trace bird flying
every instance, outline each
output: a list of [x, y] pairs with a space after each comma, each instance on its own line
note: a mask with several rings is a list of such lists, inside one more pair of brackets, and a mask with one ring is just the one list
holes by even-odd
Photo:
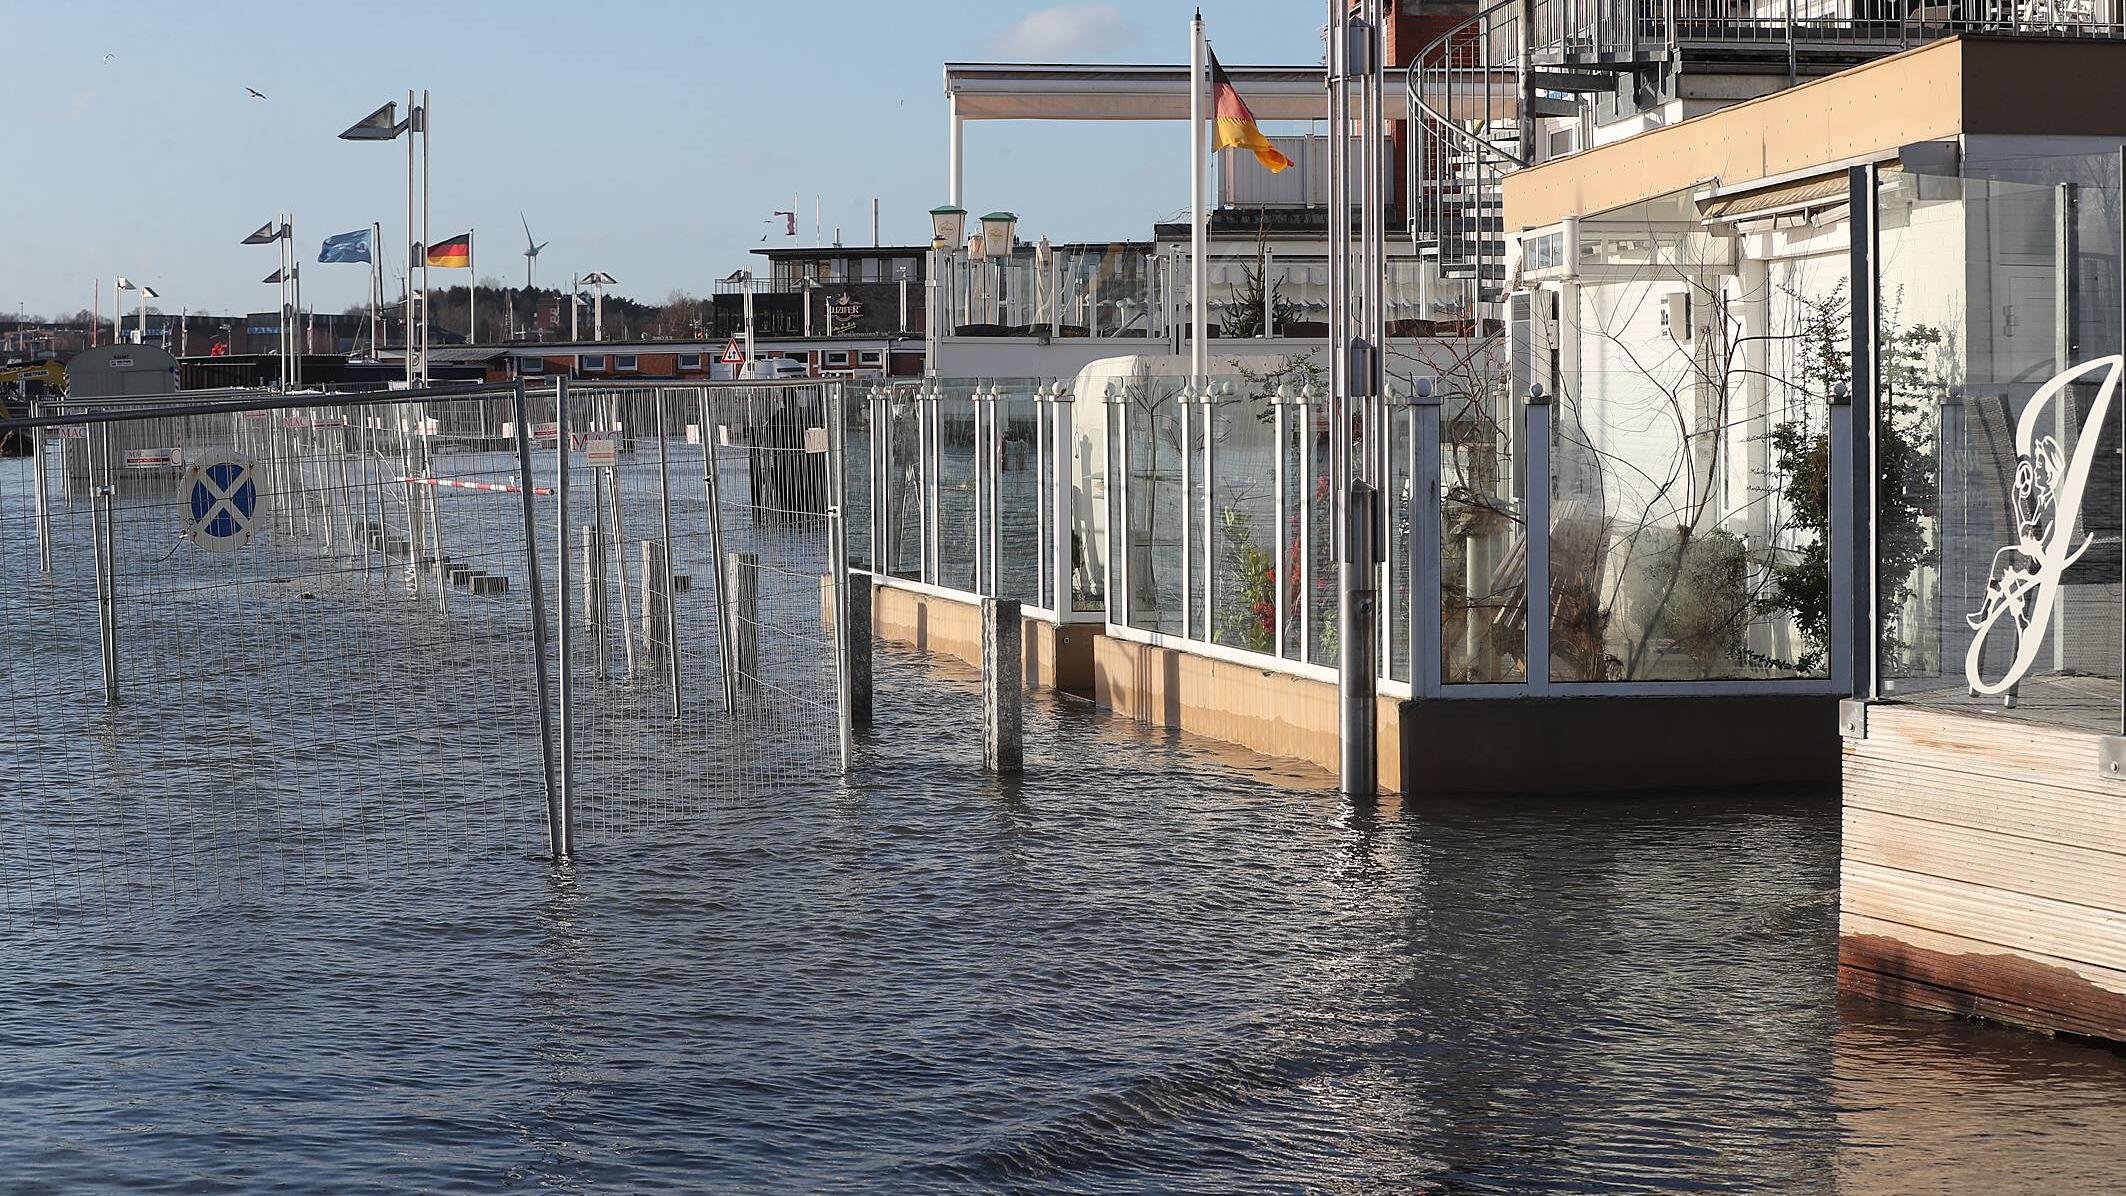
[[262, 93], [253, 88], [247, 86], [245, 89], [250, 97], [264, 100], [268, 98]]

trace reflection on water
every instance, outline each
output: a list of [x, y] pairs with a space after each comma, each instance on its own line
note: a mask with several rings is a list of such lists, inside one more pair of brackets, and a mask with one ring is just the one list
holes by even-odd
[[889, 655], [880, 659], [880, 716], [855, 779], [653, 824], [560, 874], [511, 851], [410, 864], [386, 886], [356, 867], [313, 880], [290, 902], [268, 886], [68, 929], [23, 926], [0, 969], [1, 1167], [9, 1190], [353, 1191], [1405, 1191], [2070, 1192], [2102, 1190], [2117, 1172], [2126, 1058], [2091, 1047], [1833, 1002], [1837, 810], [1827, 797], [1676, 796], [1599, 801], [1490, 800], [1348, 811], [1314, 773], [1144, 732], [1064, 703], [1035, 703], [1024, 779], [1000, 782], [980, 773], [973, 680]]

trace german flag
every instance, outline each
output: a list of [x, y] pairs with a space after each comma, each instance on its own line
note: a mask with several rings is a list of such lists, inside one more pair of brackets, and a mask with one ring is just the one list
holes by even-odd
[[452, 268], [468, 268], [471, 263], [471, 234], [467, 233], [429, 246], [426, 252], [426, 264], [431, 267]]
[[1209, 57], [1214, 103], [1214, 149], [1243, 148], [1252, 151], [1260, 164], [1274, 174], [1292, 165], [1291, 160], [1277, 150], [1260, 130], [1251, 111], [1232, 84], [1213, 53]]

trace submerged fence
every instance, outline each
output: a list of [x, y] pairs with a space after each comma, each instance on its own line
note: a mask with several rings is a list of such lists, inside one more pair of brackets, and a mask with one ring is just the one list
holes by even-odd
[[648, 819], [822, 781], [846, 767], [849, 746], [838, 609], [847, 596], [837, 488], [838, 386], [804, 383], [595, 391], [488, 389], [384, 395], [51, 403], [0, 428], [31, 453], [0, 461], [0, 569], [10, 661], [0, 673], [0, 712], [16, 773], [0, 803], [0, 917], [55, 919], [319, 884], [384, 883], [403, 864], [494, 852], [567, 854], [617, 840]]

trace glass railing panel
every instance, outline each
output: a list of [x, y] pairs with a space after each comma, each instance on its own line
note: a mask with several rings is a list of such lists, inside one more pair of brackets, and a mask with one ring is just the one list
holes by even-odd
[[997, 568], [994, 591], [998, 597], [1015, 599], [1028, 606], [1047, 606], [1040, 588], [1043, 536], [1042, 503], [1043, 485], [1036, 446], [1039, 422], [1033, 389], [1046, 383], [1032, 378], [994, 383], [995, 398], [991, 408], [995, 424], [995, 494], [993, 507], [997, 521], [995, 537]]
[[977, 541], [977, 451], [975, 383], [950, 380], [938, 384], [935, 406], [937, 470], [936, 493], [938, 549], [936, 553], [937, 571], [934, 583], [945, 588], [971, 592], [975, 589]]
[[1516, 448], [1519, 424], [1504, 376], [1446, 377], [1440, 379], [1440, 432], [1441, 681], [1447, 685], [1514, 682], [1526, 679], [1526, 516], [1520, 493]]
[[885, 543], [880, 546], [880, 567], [892, 577], [922, 580], [928, 475], [925, 465], [928, 455], [924, 443], [924, 401], [915, 387], [896, 387], [889, 392], [885, 418], [885, 475], [883, 487]]
[[1878, 378], [1875, 424], [1876, 661], [1884, 693], [1895, 698], [2114, 733], [2120, 726], [2121, 581], [2118, 412], [2119, 299], [2114, 268], [2120, 235], [2117, 157], [2106, 156], [2014, 165], [2021, 178], [2051, 178], [2049, 183], [1885, 174], [1881, 179], [1876, 325]]
[[1180, 634], [1182, 627], [1181, 520], [1183, 516], [1181, 379], [1141, 375], [1116, 384], [1123, 438], [1120, 456], [1126, 474], [1127, 507], [1122, 531], [1127, 561], [1129, 625], [1143, 630]]
[[1280, 576], [1277, 557], [1278, 525], [1274, 389], [1243, 378], [1218, 378], [1212, 383], [1215, 400], [1198, 408], [1206, 417], [1211, 459], [1210, 495], [1213, 524], [1209, 546], [1211, 609], [1207, 630], [1215, 643], [1268, 654], [1275, 651], [1277, 588]]

